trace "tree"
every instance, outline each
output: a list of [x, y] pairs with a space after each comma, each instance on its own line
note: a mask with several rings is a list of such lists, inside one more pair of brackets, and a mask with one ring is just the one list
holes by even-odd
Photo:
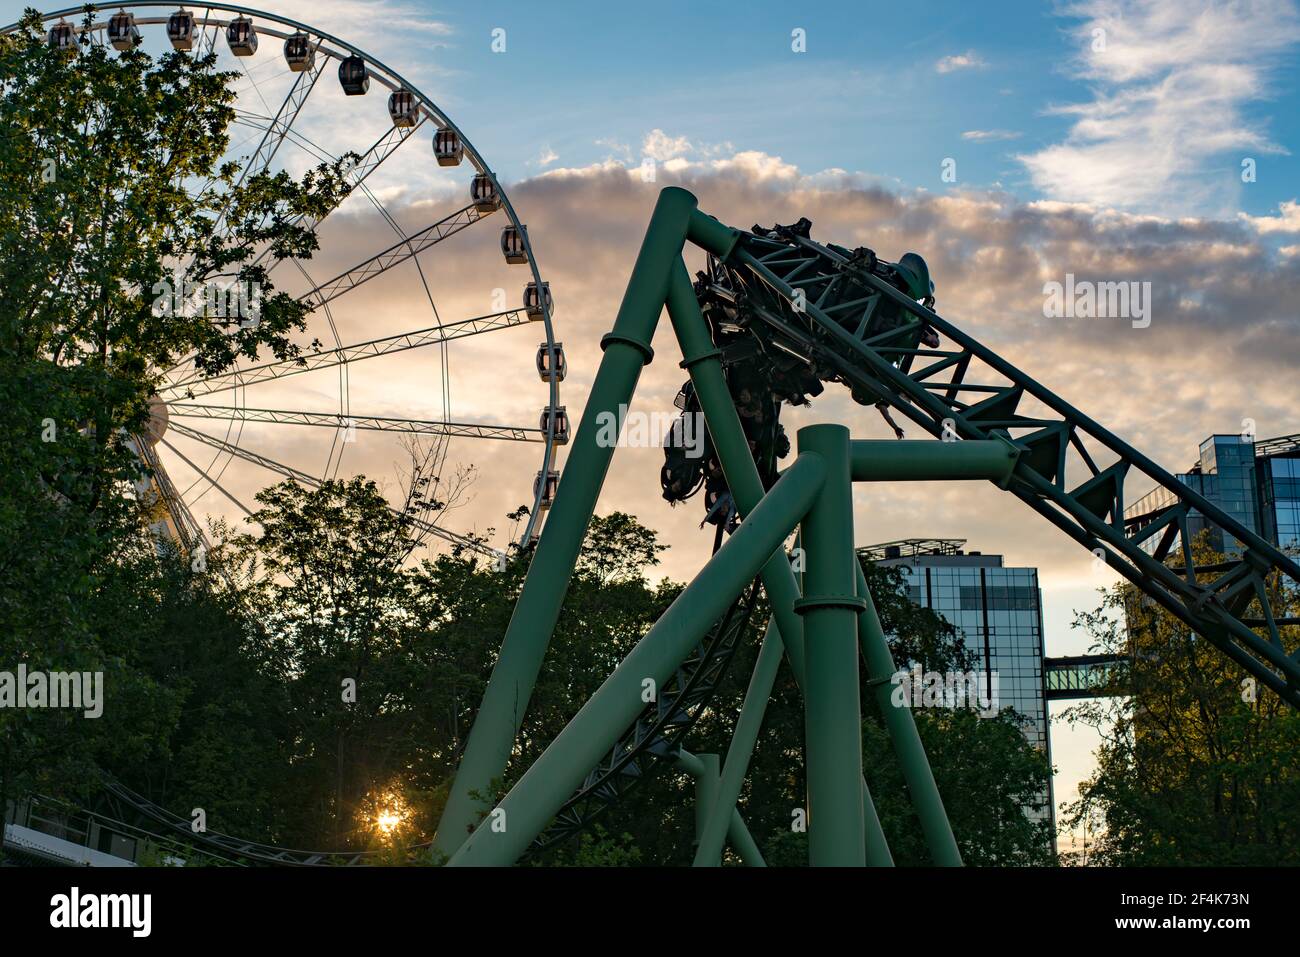
[[[1300, 714], [1270, 691], [1260, 687], [1223, 653], [1127, 583], [1105, 593], [1098, 609], [1077, 616], [1076, 625], [1092, 635], [1095, 651], [1125, 655], [1128, 662], [1114, 673], [1115, 690], [1125, 694], [1074, 706], [1067, 716], [1097, 729], [1103, 736], [1096, 773], [1080, 786], [1080, 799], [1068, 808], [1066, 827], [1100, 831], [1085, 852], [1084, 861], [1109, 866], [1234, 866], [1300, 864]], [[1296, 618], [1300, 600], [1292, 593], [1273, 595], [1277, 617]], [[1201, 539], [1193, 544], [1197, 565], [1212, 565], [1225, 559]], [[1293, 655], [1300, 643], [1295, 626], [1283, 627], [1285, 649]]]
[[[181, 713], [184, 682], [152, 655], [170, 640], [151, 618], [189, 589], [143, 529], [157, 516], [133, 492], [142, 468], [127, 439], [146, 425], [150, 395], [165, 369], [186, 360], [211, 373], [265, 349], [282, 359], [298, 355], [290, 334], [302, 328], [307, 307], [272, 286], [267, 269], [281, 258], [311, 256], [316, 239], [297, 219], [325, 213], [347, 194], [341, 163], [320, 166], [299, 180], [256, 170], [236, 187], [237, 166], [225, 160], [233, 113], [230, 75], [214, 70], [215, 55], [200, 60], [175, 52], [156, 60], [139, 49], [120, 55], [87, 39], [72, 57], [47, 48], [36, 12], [27, 12], [18, 31], [0, 38], [0, 411], [0, 667], [103, 672], [109, 701], [103, 718], [87, 721], [54, 709], [0, 712], [0, 802], [33, 787], [81, 794], [107, 763], [129, 768], [164, 754]], [[178, 283], [226, 291], [233, 285], [260, 302], [255, 314], [231, 314], [210, 295], [175, 309]], [[209, 598], [193, 593], [183, 600], [203, 605]]]
[[[239, 355], [254, 359], [265, 346], [280, 359], [296, 354], [287, 334], [302, 327], [308, 306], [272, 288], [262, 250], [275, 260], [312, 254], [317, 240], [297, 217], [325, 214], [347, 194], [342, 163], [320, 165], [297, 182], [286, 174], [255, 170], [237, 184], [238, 165], [226, 159], [234, 110], [233, 74], [214, 70], [215, 52], [201, 59], [177, 51], [156, 59], [139, 49], [120, 54], [86, 39], [73, 57], [47, 48], [34, 11], [24, 18], [21, 29], [0, 40], [0, 139], [5, 149], [0, 182], [0, 340], [7, 354], [45, 359], [63, 365], [94, 361], [144, 381], [188, 355], [204, 372], [222, 372]], [[179, 314], [167, 307], [155, 285], [172, 279], [178, 269], [190, 283], [235, 282], [259, 285], [263, 296], [257, 323], [210, 308], [207, 301]]]

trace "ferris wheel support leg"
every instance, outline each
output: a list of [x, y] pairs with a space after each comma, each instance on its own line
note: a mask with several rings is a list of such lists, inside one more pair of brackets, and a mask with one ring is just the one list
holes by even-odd
[[911, 711], [906, 707], [894, 707], [890, 680], [896, 669], [860, 564], [855, 561], [857, 592], [866, 602], [866, 607], [858, 617], [858, 636], [870, 684], [875, 690], [875, 697], [901, 768], [913, 806], [917, 813], [933, 862], [940, 866], [962, 866], [962, 858]]
[[805, 597], [798, 602], [795, 610], [804, 616], [806, 681], [804, 686], [809, 849], [809, 859], [812, 866], [865, 866], [866, 837], [862, 785], [862, 749], [857, 617], [865, 602], [856, 594], [849, 431], [842, 425], [828, 424], [805, 427], [798, 432], [799, 455], [813, 453], [825, 460], [828, 478], [800, 527], [806, 556]]
[[453, 866], [508, 866], [518, 859], [645, 706], [642, 696], [647, 678], [658, 688], [665, 683], [798, 524], [820, 492], [826, 476], [826, 464], [819, 454], [804, 453], [795, 461], [746, 520], [712, 558], [474, 832], [450, 861]]
[[688, 233], [709, 234], [708, 224], [697, 224], [697, 199], [684, 189], [668, 188], [661, 191], [611, 332], [602, 339], [604, 354], [562, 474], [553, 505], [538, 544], [473, 726], [433, 845], [449, 857], [460, 847], [486, 807], [473, 793], [488, 794], [507, 766], [513, 744], [525, 713], [613, 453], [613, 444], [600, 439], [612, 420], [620, 429], [642, 369], [652, 358], [651, 340], [666, 298], [674, 263], [679, 264]]

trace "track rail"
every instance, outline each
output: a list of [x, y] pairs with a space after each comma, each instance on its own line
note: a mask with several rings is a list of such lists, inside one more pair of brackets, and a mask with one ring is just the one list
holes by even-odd
[[[726, 294], [736, 301], [741, 323], [818, 366], [820, 377], [841, 380], [861, 395], [890, 406], [937, 437], [949, 440], [1010, 438], [1022, 451], [1007, 489], [1150, 596], [1293, 705], [1300, 707], [1300, 652], [1284, 646], [1282, 629], [1292, 623], [1282, 612], [1300, 589], [1300, 565], [1131, 446], [988, 348], [865, 267], [866, 251], [823, 245], [803, 236], [761, 236], [745, 233], [727, 262], [712, 264]], [[1194, 513], [1236, 545], [1228, 561], [1197, 565], [1188, 522]], [[952, 344], [947, 348], [921, 348], [915, 343], [916, 324], [875, 331], [869, 319], [884, 303], [914, 316]], [[1136, 476], [1165, 490], [1167, 505], [1138, 518], [1124, 518], [1125, 489]]]
[[534, 856], [582, 832], [637, 785], [676, 760], [682, 741], [712, 700], [725, 677], [750, 620], [760, 587], [757, 580], [712, 628], [666, 686], [660, 689], [656, 702], [649, 704], [606, 756], [589, 774], [576, 794], [566, 803], [549, 827], [535, 841], [525, 856]]

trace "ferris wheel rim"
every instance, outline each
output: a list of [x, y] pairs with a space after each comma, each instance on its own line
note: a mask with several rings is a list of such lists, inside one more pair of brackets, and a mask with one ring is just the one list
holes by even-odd
[[[324, 45], [327, 41], [376, 69], [375, 79], [392, 91], [401, 89], [409, 92], [429, 117], [455, 133], [474, 169], [489, 179], [509, 222], [518, 232], [532, 277], [537, 289], [546, 347], [553, 369], [557, 364], [557, 347], [551, 314], [550, 294], [543, 294], [548, 288], [541, 275], [526, 225], [520, 220], [506, 191], [482, 155], [454, 121], [428, 96], [385, 62], [340, 37], [301, 21], [256, 8], [221, 2], [201, 2], [188, 8], [175, 0], [124, 0], [114, 3], [94, 3], [38, 14], [40, 24], [102, 13], [122, 12], [134, 9], [155, 9], [186, 10], [192, 14], [196, 25], [226, 27], [231, 21], [211, 17], [213, 11], [268, 21], [316, 37], [315, 52], [342, 61], [344, 56]], [[556, 416], [544, 414], [545, 430], [543, 457], [528, 518], [516, 544], [522, 548], [526, 547], [539, 529], [550, 476], [557, 458]], [[550, 374], [548, 381], [548, 410], [559, 409], [559, 378]], [[165, 25], [170, 16], [144, 18], [136, 22], [141, 25]], [[20, 30], [23, 24], [16, 22], [0, 28], [0, 36]], [[107, 29], [108, 21], [93, 21], [87, 31], [101, 32]], [[289, 35], [267, 27], [262, 32], [280, 39], [287, 39]]]

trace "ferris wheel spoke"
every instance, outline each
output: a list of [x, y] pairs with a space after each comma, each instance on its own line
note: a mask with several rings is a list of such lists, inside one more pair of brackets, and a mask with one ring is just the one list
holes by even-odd
[[545, 442], [546, 434], [543, 429], [518, 426], [424, 420], [395, 417], [251, 408], [231, 406], [215, 406], [187, 403], [172, 403], [168, 405], [169, 417], [239, 420], [264, 423], [315, 426], [343, 429], [356, 429], [426, 435], [529, 442]]
[[187, 465], [196, 472], [214, 488], [227, 498], [247, 516], [251, 517], [253, 513], [242, 501], [231, 493], [215, 479], [202, 467], [197, 464], [178, 449], [164, 437], [160, 440], [167, 448]]
[[[175, 174], [175, 183], [207, 216], [206, 242], [233, 246], [238, 268], [271, 271], [288, 260], [295, 275], [285, 291], [308, 311], [301, 339], [302, 358], [236, 353], [250, 368], [204, 373], [202, 348], [181, 350], [152, 368], [157, 398], [173, 411], [172, 432], [147, 438], [157, 466], [141, 496], [156, 501], [172, 538], [184, 546], [203, 542], [203, 532], [189, 510], [214, 487], [223, 498], [214, 502], [233, 516], [252, 512], [234, 492], [269, 483], [261, 469], [317, 487], [337, 474], [354, 429], [391, 433], [425, 457], [418, 467], [449, 475], [453, 438], [541, 444], [543, 477], [553, 472], [553, 450], [568, 440], [568, 419], [556, 391], [564, 373], [564, 356], [547, 322], [535, 365], [550, 394], [539, 428], [497, 424], [531, 417], [496, 413], [489, 408], [452, 414], [452, 341], [547, 318], [550, 296], [535, 265], [520, 307], [446, 323], [431, 259], [420, 254], [500, 208], [514, 227], [503, 233], [500, 248], [508, 264], [530, 263], [527, 236], [485, 160], [441, 108], [383, 63], [344, 41], [278, 15], [205, 0], [196, 8], [158, 15], [159, 0], [126, 0], [118, 14], [91, 25], [90, 42], [125, 50], [124, 38], [136, 25], [165, 31], [164, 41], [194, 60], [192, 81], [223, 71], [232, 110], [217, 173]], [[447, 218], [408, 225], [384, 205], [391, 156], [420, 128], [436, 131], [431, 160], [444, 168], [469, 162], [471, 206], [443, 208]], [[291, 255], [274, 242], [252, 239], [240, 212], [259, 174], [303, 166], [333, 169], [339, 185], [331, 202], [314, 204], [310, 213], [286, 211], [283, 221], [315, 247], [308, 233], [319, 235], [322, 249], [315, 264], [309, 254]], [[348, 381], [351, 362], [436, 345], [438, 353], [397, 360], [405, 368], [424, 369], [429, 358], [441, 372], [442, 407], [430, 406], [424, 420], [384, 415], [353, 415]], [[326, 124], [331, 135], [312, 129], [311, 120], [326, 93], [315, 92], [326, 65], [353, 60], [349, 81], [339, 70], [344, 93], [358, 93], [358, 60], [387, 94], [389, 119], [364, 151], [331, 134], [360, 128], [348, 122]], [[428, 319], [343, 335], [332, 314], [332, 301], [394, 268], [416, 272], [413, 304]], [[462, 470], [457, 469], [444, 504], [416, 500], [396, 509], [413, 528], [482, 552], [486, 544], [439, 529], [459, 501]], [[288, 435], [304, 440], [304, 458], [291, 458], [314, 475], [241, 447], [248, 424], [314, 426], [314, 433], [258, 433], [270, 442]], [[347, 232], [321, 228], [334, 211], [370, 213], [370, 205], [393, 232], [374, 243], [383, 252], [348, 251]], [[276, 384], [253, 405], [282, 408], [241, 408], [240, 388], [319, 369], [317, 378]], [[200, 246], [168, 261], [176, 271], [206, 269], [201, 281], [234, 272], [210, 267]], [[521, 540], [529, 539], [545, 505], [535, 481], [532, 510]], [[283, 57], [258, 55], [256, 36], [284, 42]], [[480, 244], [462, 241], [439, 248], [436, 254], [477, 255]], [[325, 257], [333, 274], [354, 256], [366, 259], [323, 283], [319, 258]], [[196, 102], [185, 109], [190, 125], [204, 114]], [[174, 488], [162, 463], [180, 471]], [[328, 398], [315, 403], [302, 392], [318, 396], [323, 385]], [[354, 335], [385, 336], [349, 345]], [[507, 359], [513, 344], [493, 343]], [[302, 406], [324, 407], [330, 412], [301, 412]], [[375, 101], [371, 100], [340, 100], [352, 107]], [[339, 388], [337, 405], [331, 400], [335, 378]], [[231, 333], [218, 321], [216, 335]]]
[[472, 203], [454, 213], [396, 243], [300, 297], [299, 301], [317, 309], [390, 269], [412, 258], [479, 221], [487, 214]]
[[[326, 57], [321, 57], [307, 70], [295, 74], [294, 82], [274, 118], [270, 119], [264, 130], [262, 138], [249, 160], [243, 167], [232, 189], [231, 194], [238, 190], [250, 176], [254, 178], [267, 170], [300, 113], [328, 61]], [[218, 237], [225, 238], [230, 231], [225, 228], [225, 219], [230, 207], [228, 200], [218, 218], [214, 231]]]
[[[422, 112], [413, 127], [393, 127], [386, 131], [365, 153], [360, 155], [347, 174], [352, 189], [356, 189], [398, 149], [427, 119]], [[339, 206], [336, 204], [319, 215], [300, 215], [291, 220], [291, 224], [313, 231]], [[252, 265], [262, 265], [270, 255], [269, 248], [255, 258]], [[282, 261], [277, 260], [266, 267], [272, 269]]]
[[[312, 489], [322, 488], [326, 483], [320, 478], [244, 448], [226, 442], [180, 423], [168, 423], [169, 430], [295, 481]], [[454, 544], [482, 553], [492, 553], [491, 549], [483, 543], [450, 531], [424, 519], [403, 513], [390, 504], [389, 511], [410, 522], [414, 527]]]
[[195, 396], [230, 390], [288, 376], [450, 341], [527, 324], [530, 320], [526, 310], [520, 309], [490, 314], [360, 343], [312, 353], [294, 359], [280, 360], [240, 370], [234, 370], [209, 377], [197, 375], [160, 387], [163, 393]]

